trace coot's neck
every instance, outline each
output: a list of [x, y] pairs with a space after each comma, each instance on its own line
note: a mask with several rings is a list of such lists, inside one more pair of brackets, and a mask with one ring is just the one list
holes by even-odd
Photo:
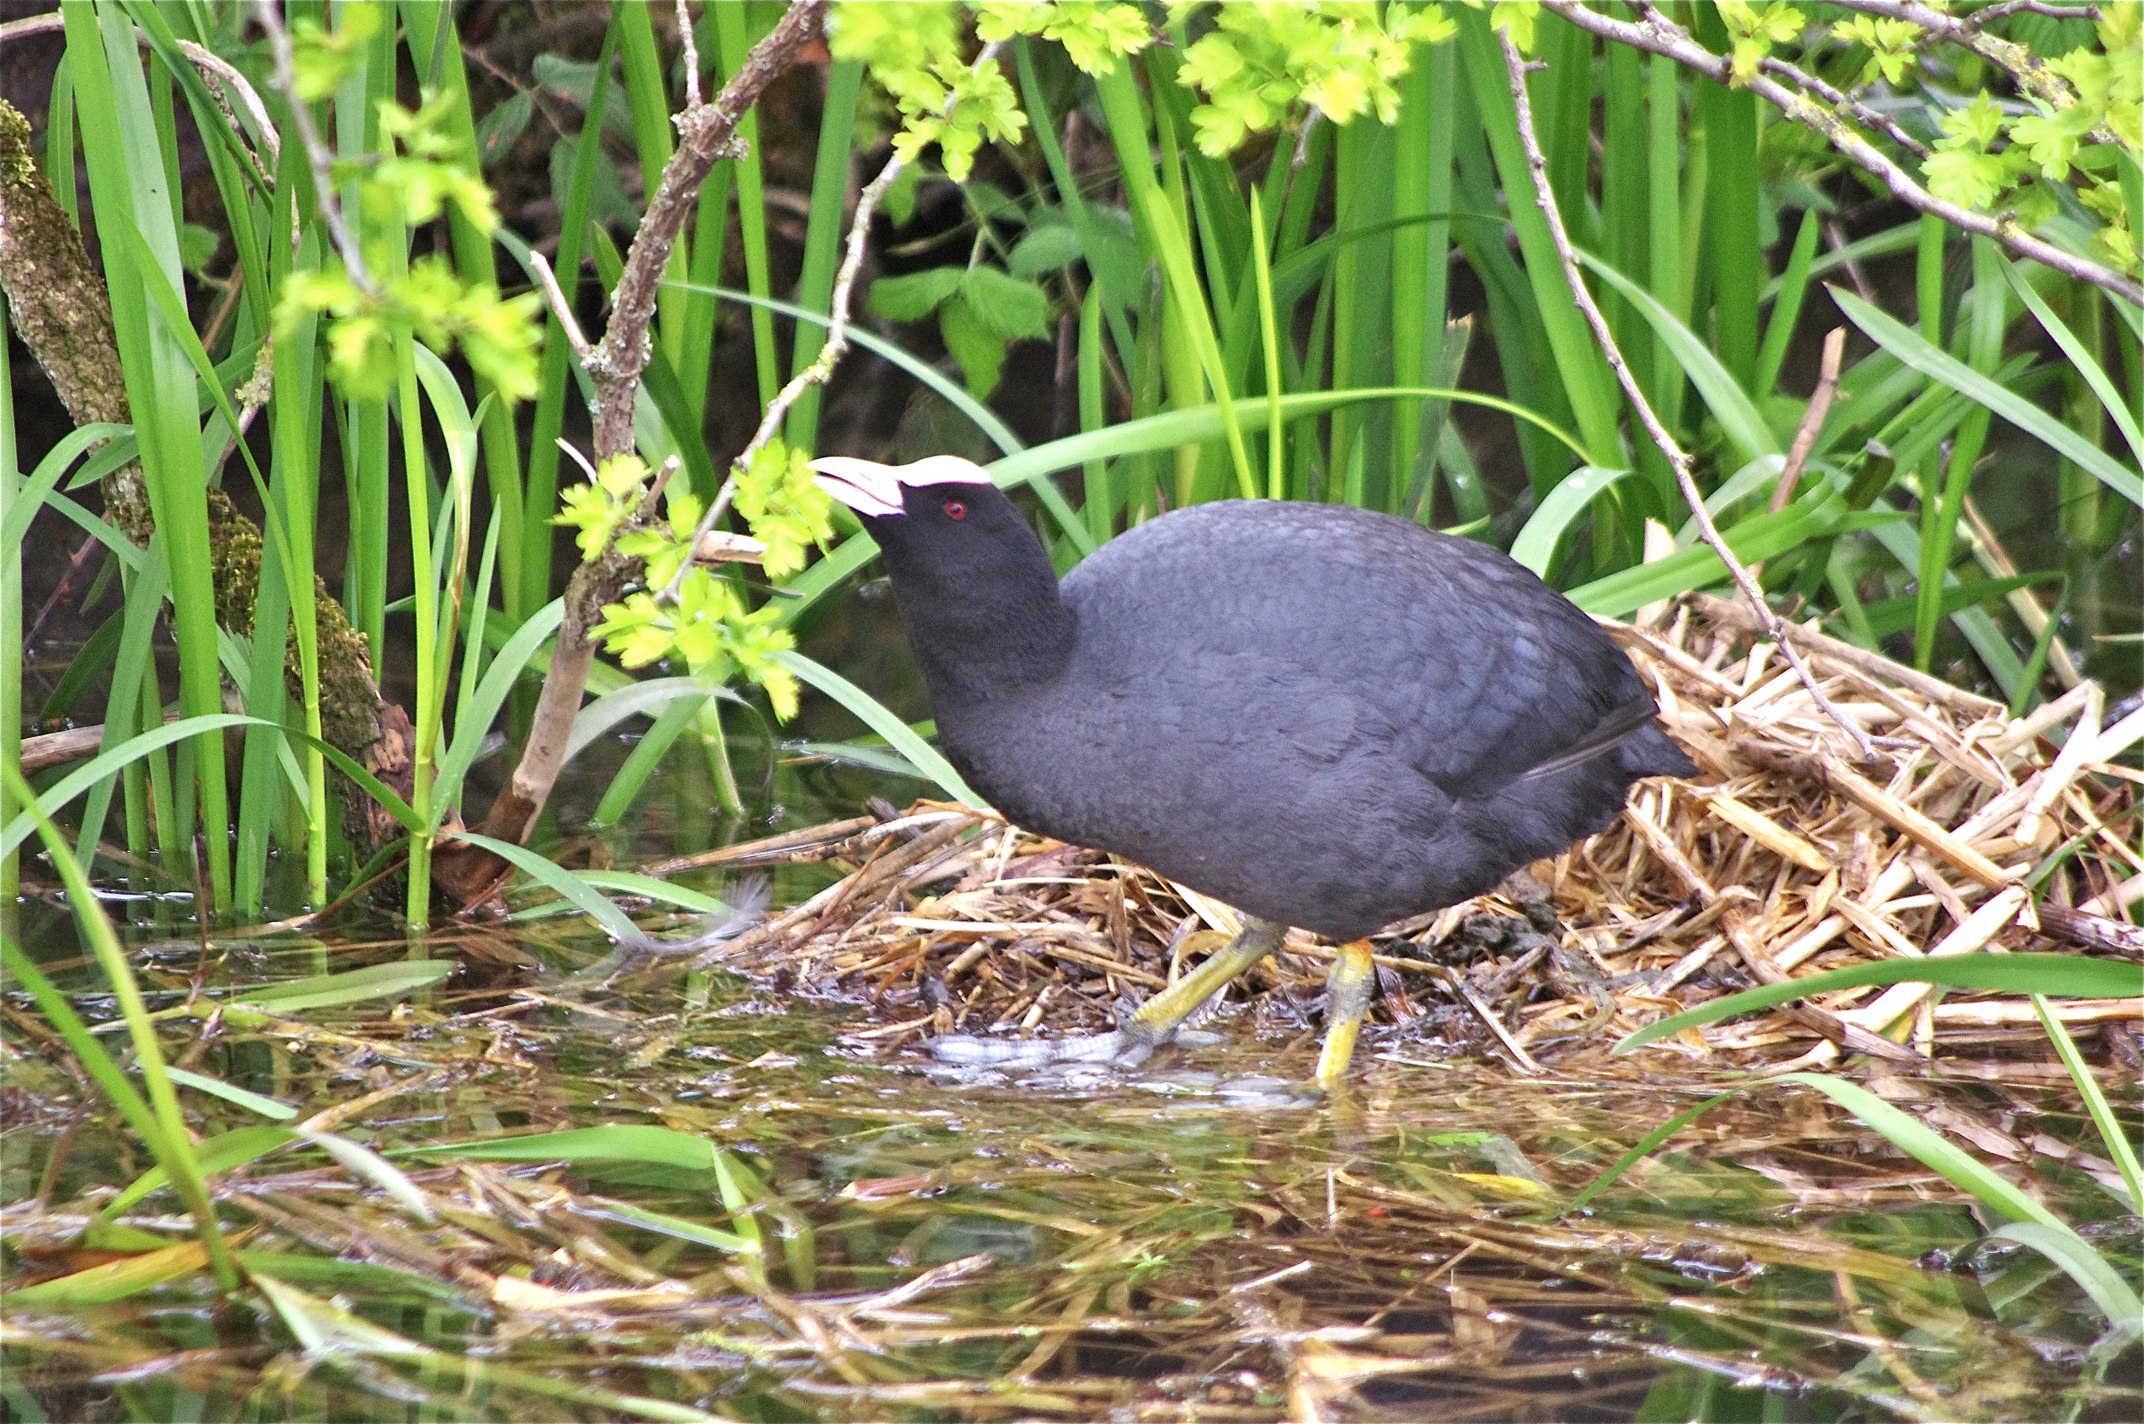
[[975, 562], [924, 555], [893, 540], [881, 540], [893, 586], [940, 722], [965, 706], [1014, 696], [1048, 684], [1062, 672], [1071, 654], [1076, 620], [1062, 599], [1049, 557], [1030, 529], [1018, 528], [1016, 537], [993, 540], [987, 560]]

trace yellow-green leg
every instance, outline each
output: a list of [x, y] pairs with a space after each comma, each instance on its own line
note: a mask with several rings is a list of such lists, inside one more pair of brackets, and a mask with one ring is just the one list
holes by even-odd
[[1327, 980], [1327, 1030], [1313, 1084], [1320, 1090], [1330, 1090], [1341, 1081], [1349, 1065], [1369, 1003], [1374, 979], [1374, 967], [1368, 940], [1354, 940], [1339, 947]]
[[1285, 927], [1245, 917], [1241, 932], [1192, 971], [1145, 1002], [1120, 1028], [1129, 1050], [1144, 1041], [1139, 1058], [1170, 1039], [1193, 1012], [1260, 961], [1278, 949], [1285, 935]]
[[1286, 927], [1244, 916], [1242, 932], [1189, 973], [1145, 1002], [1115, 1032], [1061, 1039], [1017, 1042], [950, 1034], [930, 1041], [932, 1055], [947, 1061], [1003, 1066], [1032, 1067], [1067, 1061], [1113, 1061], [1126, 1066], [1135, 1066], [1169, 1041], [1200, 1006], [1281, 945]]

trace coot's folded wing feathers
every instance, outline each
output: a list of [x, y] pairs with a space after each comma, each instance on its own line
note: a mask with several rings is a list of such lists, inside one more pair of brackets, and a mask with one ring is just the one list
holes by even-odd
[[1197, 506], [1133, 529], [1068, 573], [1062, 587], [1086, 638], [1136, 628], [1136, 640], [1114, 638], [1110, 656], [1140, 662], [1248, 653], [1302, 667], [1303, 677], [1271, 679], [1269, 686], [1324, 689], [1323, 697], [1258, 708], [1257, 716], [1313, 736], [1321, 718], [1393, 739], [1390, 752], [1451, 797], [1477, 797], [1591, 744], [1605, 751], [1632, 722], [1653, 715], [1653, 701], [1627, 660], [1585, 615], [1506, 556], [1482, 544], [1348, 508], [1255, 501], [1229, 501]]

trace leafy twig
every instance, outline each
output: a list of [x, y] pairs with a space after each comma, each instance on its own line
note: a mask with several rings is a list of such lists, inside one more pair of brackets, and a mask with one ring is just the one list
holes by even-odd
[[[2023, 45], [1985, 32], [1989, 17], [1984, 11], [1969, 20], [1951, 15], [1919, 0], [1836, 0], [1844, 8], [1916, 26], [1931, 37], [1966, 48], [2010, 74], [2020, 87], [2058, 111], [2077, 102], [2077, 96], [2067, 81]], [[2099, 141], [2114, 142], [2112, 131], [2103, 128], [2097, 135]]]
[[[2011, 218], [1986, 216], [1937, 198], [1840, 115], [1760, 70], [1740, 83], [1772, 104], [1789, 118], [1817, 132], [1841, 155], [1879, 180], [1894, 197], [1919, 212], [1940, 218], [1958, 229], [1992, 239], [2016, 256], [2033, 260], [2074, 279], [2094, 285], [2139, 306], [2144, 306], [2144, 284], [2025, 232]], [[1723, 84], [1734, 83], [1732, 58], [1709, 50], [1655, 10], [1645, 9], [1643, 22], [1627, 22], [1593, 10], [1578, 0], [1541, 0], [1549, 10], [1587, 32], [1661, 56]], [[1856, 8], [1879, 9], [1871, 0], [1856, 0]], [[1897, 6], [1917, 16], [1926, 6]]]
[[1547, 163], [1536, 133], [1526, 82], [1527, 66], [1507, 31], [1499, 30], [1520, 139], [1539, 205], [1557, 251], [1567, 283], [1604, 356], [1654, 444], [1667, 459], [1705, 543], [1713, 549], [1764, 626], [1765, 632], [1779, 647], [1816, 705], [1848, 734], [1866, 760], [1874, 761], [1875, 751], [1865, 732], [1840, 712], [1819, 687], [1753, 577], [1721, 535], [1695, 482], [1692, 458], [1665, 428], [1624, 360], [1607, 321], [1586, 287], [1547, 172]]
[[[828, 381], [849, 348], [848, 331], [853, 293], [866, 253], [871, 220], [877, 206], [905, 166], [898, 154], [891, 156], [877, 175], [862, 189], [845, 238], [844, 253], [829, 302], [829, 320], [824, 341], [816, 359], [788, 381], [769, 404], [753, 436], [732, 462], [729, 474], [694, 531], [691, 542], [696, 546], [725, 514], [733, 500], [738, 475], [749, 469], [753, 457], [772, 439], [791, 408], [807, 389]], [[993, 43], [983, 46], [970, 68], [978, 68], [996, 61], [1001, 45]], [[687, 570], [682, 567], [660, 594], [665, 600], [674, 599]]]
[[[682, 110], [675, 120], [681, 143], [664, 169], [612, 295], [612, 314], [602, 341], [582, 358], [592, 382], [593, 449], [598, 462], [633, 449], [632, 417], [640, 381], [651, 354], [649, 328], [663, 274], [684, 224], [696, 206], [698, 190], [715, 163], [743, 152], [735, 129], [774, 79], [787, 70], [822, 27], [827, 0], [797, 0], [710, 102]], [[592, 631], [602, 621], [601, 609], [642, 564], [612, 551], [576, 569], [569, 583], [555, 649], [521, 755], [508, 784], [488, 810], [485, 833], [519, 843], [525, 840], [556, 782], [594, 658]], [[468, 872], [455, 878], [475, 896], [489, 883], [489, 853], [470, 849]]]
[[632, 417], [640, 379], [650, 357], [649, 327], [664, 272], [680, 232], [697, 205], [698, 190], [717, 161], [742, 155], [736, 127], [772, 81], [790, 66], [804, 46], [821, 28], [827, 0], [798, 0], [747, 57], [737, 72], [710, 103], [682, 111], [675, 120], [681, 142], [667, 164], [632, 244], [612, 298], [613, 312], [604, 337], [585, 363], [593, 381], [593, 445], [598, 461], [632, 449]]

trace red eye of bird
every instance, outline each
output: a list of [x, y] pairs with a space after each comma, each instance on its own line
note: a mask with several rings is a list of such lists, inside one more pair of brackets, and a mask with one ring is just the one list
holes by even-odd
[[945, 501], [943, 508], [945, 515], [954, 520], [963, 520], [968, 512], [966, 504], [956, 499]]

